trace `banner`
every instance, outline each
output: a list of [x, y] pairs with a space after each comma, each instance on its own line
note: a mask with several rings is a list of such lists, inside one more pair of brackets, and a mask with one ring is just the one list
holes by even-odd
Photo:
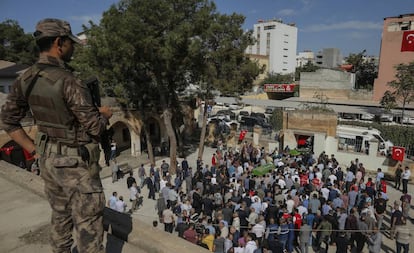
[[414, 53], [414, 30], [410, 31], [405, 31], [403, 34], [402, 39], [401, 52], [406, 51], [413, 51]]
[[405, 149], [406, 148], [402, 147], [393, 146], [392, 151], [392, 159], [399, 161], [403, 161], [405, 153]]
[[295, 84], [264, 84], [264, 91], [267, 92], [278, 92], [283, 93], [290, 92], [294, 92], [294, 90]]

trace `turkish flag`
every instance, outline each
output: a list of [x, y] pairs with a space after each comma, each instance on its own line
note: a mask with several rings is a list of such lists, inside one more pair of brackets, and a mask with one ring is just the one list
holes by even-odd
[[405, 31], [403, 34], [401, 50], [401, 52], [406, 51], [413, 51], [414, 53], [414, 30], [410, 31]]
[[399, 161], [403, 161], [405, 152], [405, 148], [403, 147], [399, 147], [393, 146], [392, 151], [392, 159]]
[[247, 132], [247, 130], [242, 130], [240, 133], [239, 137], [239, 141], [242, 141], [244, 139]]

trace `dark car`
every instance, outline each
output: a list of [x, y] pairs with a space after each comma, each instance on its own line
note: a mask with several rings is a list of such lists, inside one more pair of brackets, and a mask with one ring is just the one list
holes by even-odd
[[235, 120], [236, 118], [236, 113], [230, 110], [220, 110], [218, 111], [217, 111], [216, 115], [225, 115], [229, 116], [230, 121], [231, 120]]
[[257, 112], [253, 112], [249, 115], [252, 117], [260, 118], [265, 119], [266, 117], [264, 113]]
[[267, 134], [271, 133], [272, 131], [272, 126], [263, 119], [259, 117], [243, 116], [240, 121], [240, 127], [241, 129], [244, 128], [248, 130], [249, 131], [253, 131], [253, 127], [256, 125], [262, 127], [264, 133]]
[[272, 114], [273, 112], [276, 108], [272, 106], [269, 106], [265, 108], [265, 113], [268, 114]]

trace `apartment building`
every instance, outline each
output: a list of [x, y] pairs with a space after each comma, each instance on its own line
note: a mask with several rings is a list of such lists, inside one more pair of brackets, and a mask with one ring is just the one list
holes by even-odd
[[246, 49], [246, 53], [250, 55], [259, 55], [268, 56], [269, 62], [268, 71], [272, 73], [287, 74], [294, 73], [296, 67], [297, 39], [298, 29], [295, 24], [285, 24], [282, 20], [270, 20], [269, 21], [259, 20], [257, 24], [254, 25], [253, 35], [256, 40], [255, 44], [250, 46]]
[[343, 60], [343, 58], [341, 54], [340, 49], [336, 48], [324, 48], [316, 54], [315, 59], [315, 65], [320, 67], [327, 68], [336, 68], [342, 64]]
[[296, 59], [296, 67], [302, 67], [309, 63], [314, 64], [315, 64], [315, 57], [314, 53], [310, 50], [306, 50], [302, 52], [299, 52]]
[[384, 92], [391, 89], [388, 85], [388, 83], [396, 79], [395, 76], [396, 72], [395, 67], [399, 64], [407, 64], [414, 61], [414, 13], [410, 14], [405, 14], [393, 17], [388, 17], [384, 18], [379, 62], [378, 77], [374, 82], [373, 99], [375, 101], [380, 101], [384, 94]]

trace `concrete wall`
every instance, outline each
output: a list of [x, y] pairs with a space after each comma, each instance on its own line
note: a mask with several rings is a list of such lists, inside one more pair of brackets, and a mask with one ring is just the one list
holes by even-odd
[[318, 132], [325, 133], [329, 136], [336, 136], [337, 118], [336, 113], [324, 113], [308, 111], [294, 110], [296, 111], [283, 111], [283, 131], [288, 129], [293, 130], [300, 130], [306, 133], [311, 133]]
[[[183, 239], [178, 238], [176, 234], [167, 233], [151, 226], [137, 219], [132, 218], [132, 230], [128, 236], [127, 247], [124, 245], [123, 249], [128, 248], [128, 252], [147, 252], [156, 253], [173, 252], [188, 253], [199, 252], [201, 253], [209, 251], [199, 246], [193, 244]], [[24, 191], [34, 193], [44, 199], [47, 199], [44, 192], [44, 183], [41, 178], [20, 168], [0, 160], [0, 177], [12, 182], [14, 186], [23, 188], [23, 190], [19, 189], [20, 194], [25, 194]], [[16, 200], [7, 204], [7, 209], [16, 207], [15, 202], [18, 202], [20, 198], [16, 197]], [[46, 201], [44, 203], [46, 209], [51, 209]], [[7, 232], [7, 226], [2, 228]], [[30, 212], [30, 206], [28, 209], [28, 215]], [[112, 231], [108, 231], [109, 235]], [[122, 250], [123, 253], [127, 251]], [[48, 252], [46, 249], [44, 252]]]
[[[336, 114], [328, 113], [321, 113], [306, 111], [285, 111], [283, 114], [283, 149], [287, 144], [291, 149], [297, 147], [297, 141], [294, 134], [314, 136], [314, 152], [317, 156], [324, 151], [327, 155], [334, 154], [342, 167], [345, 168], [350, 165], [350, 161], [357, 158], [363, 163], [365, 168], [369, 171], [375, 172], [379, 168], [393, 176], [395, 169], [398, 165], [398, 162], [388, 157], [381, 155], [378, 151], [378, 141], [374, 139], [369, 141], [369, 150], [368, 155], [362, 152], [354, 152], [350, 150], [342, 150], [338, 149], [338, 139], [336, 135], [336, 129], [337, 125]], [[414, 173], [414, 162], [406, 159], [403, 163], [403, 167], [408, 166]], [[414, 174], [412, 173], [412, 178], [414, 178]]]

